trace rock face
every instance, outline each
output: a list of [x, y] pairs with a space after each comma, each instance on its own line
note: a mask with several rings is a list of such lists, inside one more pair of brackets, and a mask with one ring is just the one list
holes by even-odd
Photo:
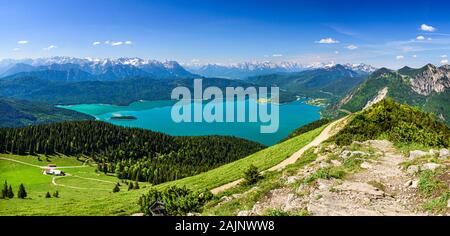
[[446, 88], [450, 88], [450, 66], [446, 65], [438, 68], [433, 65], [429, 64], [424, 68], [422, 72], [418, 74], [411, 78], [411, 86], [414, 91], [421, 95], [427, 96], [434, 92], [438, 93], [442, 93]]
[[384, 88], [378, 92], [377, 96], [375, 97], [370, 101], [369, 101], [363, 109], [364, 110], [365, 110], [384, 99], [388, 93], [388, 87], [386, 87]]

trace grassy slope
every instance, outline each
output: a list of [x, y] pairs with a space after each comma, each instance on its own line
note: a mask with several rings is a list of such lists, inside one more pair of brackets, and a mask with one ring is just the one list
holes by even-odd
[[242, 177], [245, 170], [252, 164], [256, 166], [260, 170], [265, 170], [279, 163], [312, 141], [317, 136], [318, 136], [325, 127], [324, 126], [289, 140], [280, 144], [275, 145], [247, 157], [220, 167], [216, 169], [194, 176], [157, 186], [161, 188], [174, 185], [181, 186], [186, 186], [193, 189], [211, 189], [236, 180]]
[[[137, 200], [143, 193], [147, 192], [149, 185], [141, 182], [141, 189], [128, 192], [125, 186], [121, 187], [121, 192], [113, 194], [111, 190], [118, 180], [116, 177], [95, 173], [95, 167], [64, 169], [67, 173], [82, 177], [110, 181], [104, 182], [88, 180], [75, 177], [68, 177], [57, 179], [56, 183], [89, 189], [75, 189], [52, 185], [51, 181], [52, 177], [42, 175], [40, 169], [8, 161], [0, 160], [0, 185], [6, 178], [12, 185], [15, 193], [19, 184], [24, 183], [31, 199], [21, 200], [15, 198], [11, 200], [0, 200], [0, 215], [129, 215], [139, 211]], [[245, 158], [210, 171], [198, 175], [156, 186], [160, 189], [171, 185], [186, 186], [192, 189], [211, 189], [243, 177], [243, 171], [252, 163], [261, 170], [267, 169], [277, 164], [313, 140], [325, 128], [322, 127], [261, 151]], [[43, 166], [48, 164], [44, 157], [41, 163], [34, 157], [29, 157], [6, 155], [0, 155], [0, 157], [5, 157]], [[80, 165], [80, 163], [74, 163], [74, 158], [63, 157], [51, 159], [51, 163], [61, 166], [69, 166]], [[44, 195], [48, 190], [52, 193], [57, 190], [60, 192], [60, 198], [45, 199]]]

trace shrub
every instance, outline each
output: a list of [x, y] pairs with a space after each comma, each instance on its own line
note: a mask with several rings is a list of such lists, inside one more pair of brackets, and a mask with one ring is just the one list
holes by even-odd
[[259, 172], [258, 168], [256, 166], [252, 165], [244, 172], [244, 180], [243, 184], [246, 185], [252, 185], [258, 182], [262, 177]]
[[113, 193], [121, 192], [120, 191], [120, 186], [119, 188], [120, 184], [118, 182], [113, 189], [113, 191], [112, 189]]
[[195, 192], [185, 187], [180, 188], [180, 187], [173, 186], [161, 191], [154, 188], [152, 188], [148, 193], [141, 196], [138, 202], [143, 213], [148, 216], [152, 215], [149, 207], [157, 201], [159, 201], [165, 204], [165, 208], [167, 215], [172, 216], [176, 216], [185, 215], [191, 212], [200, 212], [202, 208], [208, 201], [212, 199], [213, 195], [209, 191], [199, 192]]

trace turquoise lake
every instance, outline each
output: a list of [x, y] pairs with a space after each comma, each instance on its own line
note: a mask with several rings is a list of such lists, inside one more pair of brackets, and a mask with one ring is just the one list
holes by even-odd
[[[205, 122], [199, 123], [190, 122], [188, 123], [176, 123], [172, 121], [171, 114], [175, 101], [139, 101], [126, 106], [119, 106], [103, 104], [84, 104], [59, 107], [76, 111], [94, 116], [99, 120], [126, 127], [133, 127], [146, 129], [165, 133], [176, 136], [192, 136], [215, 135], [222, 135], [233, 136], [255, 141], [267, 145], [273, 145], [284, 139], [294, 130], [309, 123], [320, 119], [320, 108], [306, 104], [301, 101], [278, 105], [279, 111], [279, 128], [276, 133], [264, 134], [260, 134], [260, 126], [269, 124], [267, 123], [258, 122], [210, 123]], [[110, 118], [114, 116], [133, 116], [137, 118], [136, 120], [114, 120]], [[248, 116], [249, 103], [257, 103], [253, 100], [246, 100], [246, 112]], [[219, 102], [225, 107], [226, 101]]]

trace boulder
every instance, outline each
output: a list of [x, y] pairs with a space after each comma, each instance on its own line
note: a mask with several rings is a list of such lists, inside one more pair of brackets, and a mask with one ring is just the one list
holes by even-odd
[[336, 160], [331, 160], [331, 164], [335, 166], [342, 166], [342, 163], [340, 161]]
[[439, 152], [439, 158], [444, 159], [450, 157], [450, 151], [447, 149], [441, 149]]
[[429, 170], [433, 171], [437, 169], [438, 168], [442, 167], [442, 165], [441, 164], [433, 163], [425, 163], [427, 164], [423, 164], [421, 167], [421, 170]]
[[413, 182], [412, 180], [412, 183], [410, 187], [414, 189], [416, 189], [418, 186], [419, 181], [418, 180], [414, 180]]
[[413, 150], [415, 151], [410, 151], [409, 157], [410, 159], [414, 159], [420, 157], [426, 156], [429, 155], [429, 152], [425, 152], [420, 150]]
[[419, 166], [415, 165], [412, 165], [407, 168], [407, 173], [413, 175], [419, 172], [420, 171]]
[[363, 162], [360, 166], [361, 168], [366, 169], [371, 169], [372, 167], [372, 165], [371, 164], [367, 162]]
[[250, 216], [251, 215], [251, 211], [239, 211], [237, 215], [238, 216]]
[[404, 185], [405, 188], [407, 188], [411, 186], [413, 182], [414, 181], [411, 180], [407, 181]]
[[286, 183], [288, 184], [292, 184], [296, 182], [299, 178], [298, 176], [289, 176], [288, 178], [287, 176]]

